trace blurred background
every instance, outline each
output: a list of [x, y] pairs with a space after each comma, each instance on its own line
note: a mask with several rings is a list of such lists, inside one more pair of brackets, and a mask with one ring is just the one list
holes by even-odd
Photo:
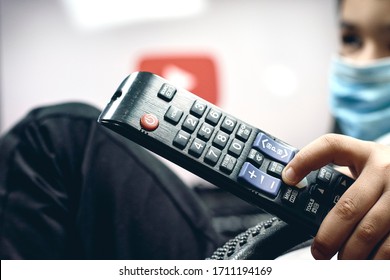
[[327, 78], [330, 58], [336, 49], [336, 1], [288, 0], [138, 0], [1, 0], [1, 25], [0, 132], [6, 131], [31, 109], [37, 106], [69, 101], [81, 101], [103, 108], [121, 81], [130, 73], [137, 70], [149, 70], [161, 75], [174, 83], [198, 94], [238, 117], [274, 135], [299, 148], [330, 129], [331, 124], [327, 101]]
[[331, 124], [327, 104], [327, 78], [329, 61], [336, 48], [336, 14], [335, 1], [289, 0], [128, 0], [1, 0], [1, 59], [0, 132], [6, 131], [33, 107], [67, 101], [82, 101], [103, 108], [121, 81], [130, 73], [137, 70], [150, 70], [167, 78], [174, 83], [198, 94], [233, 114], [299, 148], [330, 129]]
[[[216, 104], [228, 112], [299, 148], [331, 129], [331, 123], [327, 100], [328, 96], [327, 81], [330, 58], [337, 48], [336, 27], [336, 1], [317, 0], [138, 0], [0, 0], [0, 55], [0, 132], [4, 133], [34, 107], [62, 102], [74, 101], [87, 102], [101, 109], [105, 106], [120, 83], [129, 73], [139, 70], [148, 70], [156, 73]], [[222, 228], [232, 229], [235, 219], [237, 232], [255, 223], [253, 219], [248, 222], [241, 216], [223, 220], [217, 217], [215, 221]], [[204, 184], [201, 179], [171, 164], [180, 176], [191, 186]], [[234, 205], [243, 210], [238, 202], [231, 203], [232, 198], [206, 195], [204, 199], [221, 204]], [[225, 215], [218, 205], [219, 216]], [[229, 206], [228, 212], [238, 213]]]

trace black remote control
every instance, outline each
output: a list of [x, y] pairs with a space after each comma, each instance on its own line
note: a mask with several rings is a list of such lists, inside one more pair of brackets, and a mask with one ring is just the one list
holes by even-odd
[[297, 225], [310, 235], [315, 235], [324, 217], [335, 204], [346, 189], [353, 183], [352, 179], [342, 174], [329, 165], [311, 173], [297, 186], [286, 185], [281, 179], [281, 173], [284, 167], [297, 153], [297, 149], [275, 137], [225, 112], [216, 106], [185, 90], [176, 87], [163, 78], [148, 72], [135, 72], [127, 77], [121, 84], [100, 116], [98, 122], [155, 153], [173, 162], [215, 185], [224, 189], [276, 216], [288, 223]]

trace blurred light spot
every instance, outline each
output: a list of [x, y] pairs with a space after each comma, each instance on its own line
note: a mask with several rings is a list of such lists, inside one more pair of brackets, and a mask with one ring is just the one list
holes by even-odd
[[196, 15], [204, 11], [208, 0], [62, 0], [68, 14], [77, 27], [84, 29], [95, 29], [104, 28], [143, 21], [157, 20], [162, 19], [171, 19]]
[[281, 64], [275, 64], [266, 69], [263, 78], [264, 79], [265, 87], [268, 91], [274, 95], [283, 97], [292, 96], [296, 92], [298, 85], [298, 80], [295, 72], [285, 65]]
[[164, 70], [163, 76], [168, 80], [179, 87], [186, 89], [190, 91], [193, 91], [198, 82], [195, 75], [188, 71], [182, 68], [180, 68], [174, 65], [167, 65]]

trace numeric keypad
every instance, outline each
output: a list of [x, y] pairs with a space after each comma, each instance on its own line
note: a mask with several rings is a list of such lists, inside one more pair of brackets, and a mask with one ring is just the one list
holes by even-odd
[[[188, 113], [184, 116], [180, 131], [177, 134], [173, 141], [174, 146], [182, 150], [188, 146], [188, 153], [197, 158], [202, 158], [205, 163], [214, 166], [219, 163], [219, 169], [225, 173], [230, 174], [235, 166], [237, 159], [241, 154], [245, 146], [245, 142], [248, 138], [252, 130], [251, 128], [244, 124], [238, 124], [236, 119], [228, 115], [224, 115], [221, 111], [206, 105], [202, 100], [196, 100], [192, 105]], [[167, 120], [173, 124], [178, 123], [178, 119], [182, 118], [182, 112], [175, 107], [170, 106], [165, 115]], [[236, 134], [232, 133], [237, 130]]]

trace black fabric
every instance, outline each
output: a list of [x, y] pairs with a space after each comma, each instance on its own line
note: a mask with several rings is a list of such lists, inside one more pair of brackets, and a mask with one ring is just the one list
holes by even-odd
[[211, 226], [209, 215], [196, 198], [190, 189], [165, 166], [152, 155], [137, 145], [99, 125], [96, 121], [100, 111], [86, 104], [68, 103], [38, 108], [30, 112], [25, 118], [0, 139], [0, 259], [203, 259], [210, 255], [219, 244], [217, 235]]
[[234, 238], [230, 240], [220, 247], [211, 255], [210, 259], [217, 260], [269, 260], [274, 259], [283, 254], [290, 251], [292, 248], [296, 249], [305, 246], [310, 246], [311, 238], [300, 229], [287, 224], [276, 217], [272, 217], [267, 220], [262, 222], [255, 226], [238, 235]]

